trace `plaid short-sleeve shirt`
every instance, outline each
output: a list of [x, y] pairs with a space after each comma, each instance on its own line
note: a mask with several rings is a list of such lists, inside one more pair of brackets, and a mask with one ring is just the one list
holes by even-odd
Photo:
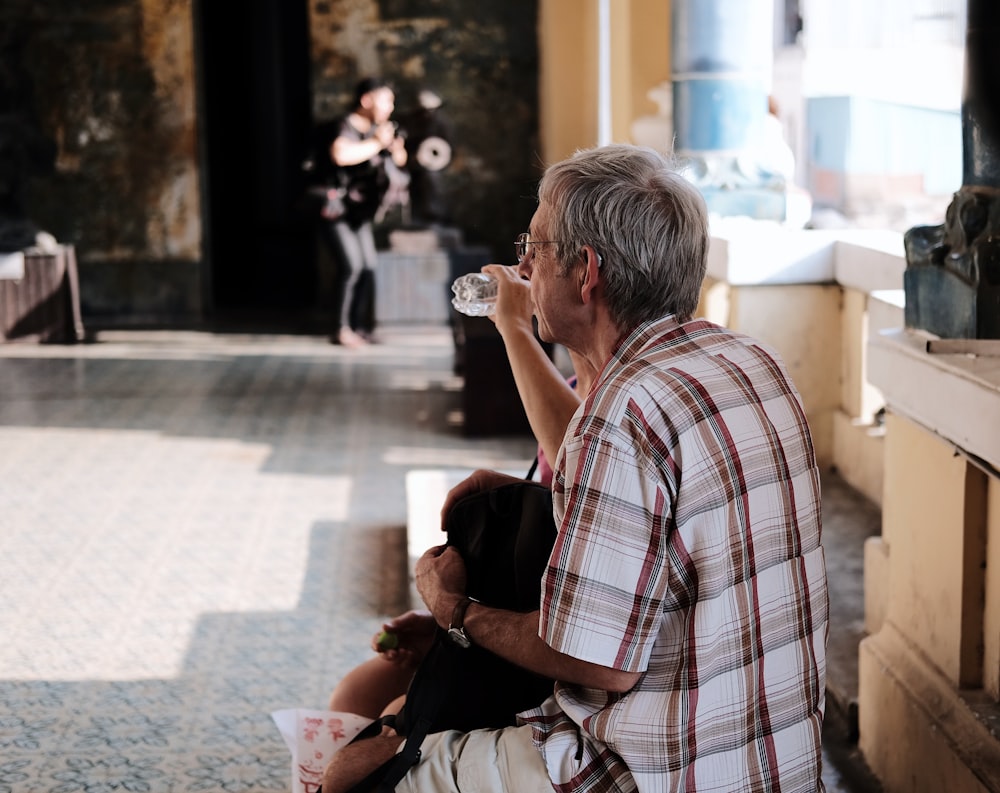
[[775, 352], [751, 339], [703, 321], [679, 324], [671, 317], [638, 328], [626, 339], [569, 425], [556, 465], [553, 486], [558, 536], [543, 583], [540, 635], [556, 650], [593, 663], [640, 674], [636, 687], [622, 695], [561, 683], [542, 707], [524, 714], [558, 791], [822, 791], [820, 777], [828, 608], [821, 531], [819, 478], [808, 426], [798, 395]]

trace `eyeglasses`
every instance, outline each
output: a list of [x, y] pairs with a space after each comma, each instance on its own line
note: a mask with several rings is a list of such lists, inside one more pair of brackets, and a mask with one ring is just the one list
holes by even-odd
[[526, 232], [518, 235], [515, 241], [515, 253], [518, 264], [522, 263], [529, 253], [529, 246], [541, 244], [559, 244], [559, 241], [554, 241], [534, 240], [530, 239], [530, 234]]
[[[562, 244], [558, 241], [531, 240], [528, 232], [519, 234], [515, 241], [515, 253], [518, 264], [521, 264], [528, 255], [530, 245], [545, 244]], [[603, 265], [603, 257], [598, 253], [596, 253], [598, 269]]]

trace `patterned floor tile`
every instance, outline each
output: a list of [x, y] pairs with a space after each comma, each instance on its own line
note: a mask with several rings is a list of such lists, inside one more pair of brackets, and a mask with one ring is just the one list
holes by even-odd
[[284, 707], [322, 708], [336, 679], [368, 654], [368, 640], [381, 619], [406, 607], [410, 591], [405, 532], [405, 475], [419, 455], [393, 455], [392, 448], [437, 450], [429, 465], [455, 459], [504, 460], [524, 467], [534, 451], [529, 438], [468, 440], [443, 419], [457, 405], [447, 328], [386, 333], [386, 343], [356, 355], [314, 339], [222, 337], [198, 334], [110, 334], [108, 342], [64, 348], [0, 345], [0, 692], [0, 793], [138, 791], [268, 791], [289, 789], [290, 755], [268, 714]]

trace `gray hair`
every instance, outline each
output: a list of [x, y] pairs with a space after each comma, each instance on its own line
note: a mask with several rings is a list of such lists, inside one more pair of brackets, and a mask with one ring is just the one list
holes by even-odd
[[640, 324], [673, 313], [679, 321], [689, 321], [697, 308], [707, 264], [708, 226], [706, 203], [697, 189], [678, 172], [672, 160], [650, 148], [616, 144], [576, 152], [572, 157], [548, 168], [539, 185], [539, 200], [550, 207], [552, 222], [547, 234], [559, 242], [557, 256], [565, 275], [583, 247], [590, 244], [602, 258], [607, 304], [612, 321], [626, 332]]

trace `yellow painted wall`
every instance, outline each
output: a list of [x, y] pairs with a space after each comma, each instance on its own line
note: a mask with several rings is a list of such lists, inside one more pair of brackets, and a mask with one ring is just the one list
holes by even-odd
[[[859, 726], [861, 751], [887, 793], [936, 793], [983, 793], [1000, 789], [1000, 742], [975, 712], [981, 686], [996, 698], [1000, 660], [1000, 617], [995, 600], [1000, 577], [994, 569], [1000, 561], [995, 539], [1000, 531], [1000, 480], [957, 451], [954, 445], [919, 424], [890, 411], [887, 416], [882, 539], [868, 540], [865, 557], [866, 625], [872, 634], [859, 645]], [[880, 602], [872, 603], [869, 590], [875, 578]], [[881, 623], [877, 615], [884, 607], [885, 619]]]
[[670, 0], [632, 0], [627, 4], [630, 8], [628, 23], [629, 37], [628, 61], [625, 67], [628, 71], [628, 86], [614, 97], [613, 131], [615, 140], [624, 141], [630, 140], [629, 130], [633, 121], [641, 116], [655, 115], [660, 108], [647, 96], [649, 90], [670, 78]]
[[879, 633], [862, 640], [859, 651], [859, 745], [866, 762], [876, 776], [884, 793], [994, 793], [1000, 789], [1000, 746], [986, 724], [978, 720], [965, 703], [940, 675], [890, 622]]
[[845, 289], [843, 295], [844, 319], [842, 326], [841, 389], [841, 403], [845, 412], [850, 416], [862, 417], [864, 412], [863, 397], [865, 382], [864, 372], [866, 347], [868, 335], [867, 305], [868, 295], [856, 289]]
[[[541, 69], [539, 80], [541, 153], [544, 166], [563, 159], [578, 149], [598, 144], [599, 14], [598, 0], [539, 0], [539, 45]], [[648, 90], [668, 79], [670, 45], [669, 0], [611, 0], [610, 39], [611, 123], [613, 140], [629, 142], [631, 124], [637, 117], [654, 113], [658, 109], [646, 96]]]
[[834, 415], [833, 436], [833, 463], [846, 482], [877, 504], [881, 504], [883, 483], [882, 430], [872, 424], [873, 415], [882, 404], [881, 394], [867, 380], [866, 372], [867, 344], [871, 330], [869, 326], [869, 295], [856, 289], [844, 288], [842, 294], [841, 343], [840, 376], [841, 380], [840, 410]]
[[598, 57], [597, 0], [539, 0], [539, 56], [541, 72], [539, 78], [540, 129], [543, 167], [565, 158], [577, 149], [596, 145], [598, 129], [597, 102]]
[[994, 476], [989, 479], [988, 503], [986, 524], [987, 530], [987, 558], [985, 592], [984, 636], [984, 687], [995, 700], [1000, 700], [1000, 478]]
[[891, 414], [887, 416], [883, 537], [889, 547], [891, 562], [887, 617], [933, 663], [953, 686], [981, 684], [981, 668], [977, 647], [981, 640], [983, 612], [982, 573], [985, 561], [985, 543], [976, 524], [981, 524], [983, 498], [973, 491], [986, 487], [982, 475], [948, 444], [907, 419]]

